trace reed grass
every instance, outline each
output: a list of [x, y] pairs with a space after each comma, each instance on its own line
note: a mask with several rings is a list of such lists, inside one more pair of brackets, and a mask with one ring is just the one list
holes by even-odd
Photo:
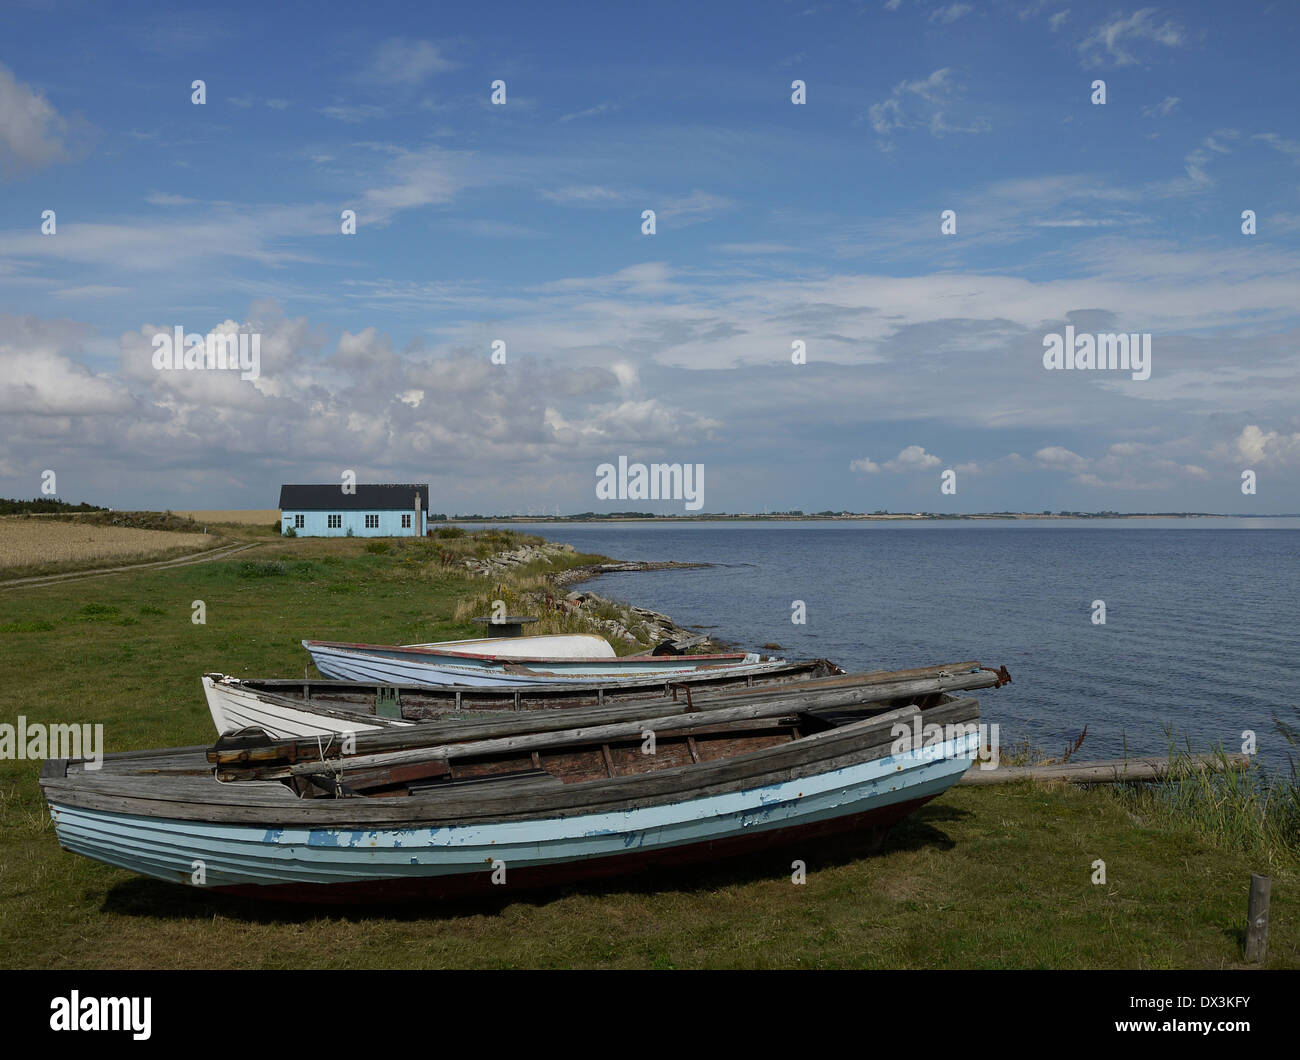
[[[1300, 868], [1300, 778], [1297, 774], [1297, 759], [1300, 755], [1300, 726], [1274, 712], [1274, 727], [1289, 748], [1286, 768], [1272, 771], [1256, 763], [1244, 771], [1228, 769], [1225, 750], [1220, 745], [1210, 751], [1218, 768], [1210, 772], [1191, 768], [1192, 746], [1185, 736], [1180, 742], [1169, 725], [1164, 728], [1169, 745], [1170, 777], [1157, 783], [1117, 785], [1110, 792], [1142, 823], [1159, 827], [1183, 827], [1222, 848], [1242, 853], [1255, 860], [1263, 871]], [[1300, 708], [1291, 708], [1300, 720]]]

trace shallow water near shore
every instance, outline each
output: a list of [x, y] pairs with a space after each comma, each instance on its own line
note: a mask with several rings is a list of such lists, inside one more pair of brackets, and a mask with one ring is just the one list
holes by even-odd
[[[1288, 771], [1288, 747], [1273, 723], [1273, 711], [1294, 725], [1300, 721], [1297, 660], [1300, 655], [1300, 519], [1025, 522], [975, 522], [513, 523], [508, 526], [621, 560], [676, 560], [714, 563], [713, 568], [608, 574], [583, 584], [606, 596], [666, 613], [679, 622], [746, 649], [776, 642], [785, 658], [826, 657], [850, 670], [901, 668], [968, 659], [1009, 667], [1014, 680], [1007, 688], [979, 693], [984, 721], [1000, 723], [1003, 748], [1023, 740], [1056, 754], [1087, 724], [1079, 760], [1168, 752], [1163, 722], [1200, 752], [1220, 742], [1227, 751], [1241, 750], [1243, 730], [1254, 730], [1263, 762]], [[806, 604], [806, 625], [791, 623], [793, 601]], [[1105, 625], [1092, 622], [1097, 599], [1105, 602]]]

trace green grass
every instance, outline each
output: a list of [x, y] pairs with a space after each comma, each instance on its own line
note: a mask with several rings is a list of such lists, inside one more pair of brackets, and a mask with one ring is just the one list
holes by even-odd
[[[1270, 774], [1256, 767], [1245, 772], [1223, 769], [1217, 772], [1201, 772], [1156, 784], [1133, 784], [1113, 787], [1110, 791], [1137, 819], [1158, 827], [1184, 827], [1222, 847], [1240, 852], [1263, 866], [1261, 872], [1300, 866], [1300, 785], [1293, 765], [1285, 772], [1275, 771]], [[1293, 748], [1297, 743], [1295, 727], [1278, 717], [1276, 727]], [[1187, 761], [1191, 748], [1181, 753], [1169, 752], [1175, 766]], [[1220, 748], [1213, 754], [1226, 766], [1225, 754]]]
[[[1273, 874], [1269, 966], [1300, 967], [1300, 904], [1296, 864], [1178, 814], [1139, 813], [1123, 792], [1023, 785], [954, 789], [894, 829], [875, 854], [861, 838], [827, 840], [697, 868], [642, 874], [596, 885], [460, 904], [344, 910], [257, 904], [145, 879], [59, 850], [38, 788], [36, 763], [0, 761], [0, 966], [62, 968], [685, 967], [1233, 967], [1240, 962], [1249, 873]], [[480, 635], [479, 626], [454, 619], [458, 603], [484, 586], [443, 564], [439, 550], [481, 546], [469, 537], [395, 543], [388, 554], [366, 551], [364, 539], [271, 539], [254, 560], [241, 559], [0, 593], [0, 720], [104, 723], [107, 750], [207, 743], [214, 737], [197, 679], [207, 670], [254, 676], [303, 673], [302, 638], [404, 642]], [[791, 883], [791, 861], [807, 862], [807, 884]], [[207, 625], [190, 622], [195, 599], [206, 603]], [[1107, 884], [1092, 884], [1095, 860], [1106, 862]]]

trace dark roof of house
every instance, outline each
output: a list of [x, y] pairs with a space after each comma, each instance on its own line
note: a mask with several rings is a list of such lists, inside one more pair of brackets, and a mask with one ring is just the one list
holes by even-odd
[[354, 493], [344, 493], [340, 484], [285, 484], [281, 486], [279, 505], [280, 510], [317, 511], [330, 511], [334, 512], [364, 510], [414, 511], [416, 492], [420, 494], [421, 510], [427, 512], [429, 503], [429, 484], [356, 484]]

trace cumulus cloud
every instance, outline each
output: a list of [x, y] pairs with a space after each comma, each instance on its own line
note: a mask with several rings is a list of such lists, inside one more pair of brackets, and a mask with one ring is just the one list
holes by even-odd
[[1071, 470], [1080, 470], [1087, 466], [1088, 461], [1078, 454], [1059, 446], [1053, 446], [1040, 449], [1034, 455], [1039, 462], [1049, 467]]
[[910, 445], [901, 450], [895, 459], [887, 462], [884, 466], [887, 470], [900, 471], [917, 471], [937, 467], [941, 462], [940, 458], [927, 452], [921, 445]]
[[94, 416], [119, 413], [131, 409], [133, 402], [126, 388], [112, 378], [92, 371], [81, 362], [83, 345], [92, 336], [89, 328], [71, 321], [43, 321], [36, 318], [0, 315], [0, 413], [4, 413], [9, 423], [7, 434], [20, 417]]
[[923, 470], [938, 466], [941, 462], [939, 458], [929, 453], [921, 445], [910, 445], [901, 450], [894, 459], [879, 464], [867, 457], [853, 460], [850, 464], [850, 471], [872, 474], [879, 473], [882, 469], [895, 472], [910, 472]]
[[[514, 355], [506, 365], [493, 364], [487, 351], [414, 346], [399, 351], [377, 326], [342, 332], [332, 344], [304, 318], [286, 318], [274, 303], [258, 303], [244, 320], [223, 320], [204, 327], [190, 320], [185, 331], [203, 334], [258, 334], [261, 342], [260, 376], [245, 381], [236, 370], [155, 368], [153, 336], [173, 331], [170, 323], [148, 324], [119, 337], [120, 369], [114, 378], [90, 369], [83, 345], [94, 337], [83, 324], [0, 317], [0, 412], [6, 419], [0, 462], [12, 467], [49, 466], [57, 453], [87, 476], [101, 469], [103, 490], [131, 472], [130, 489], [147, 489], [152, 480], [170, 495], [206, 482], [203, 470], [224, 461], [226, 481], [276, 481], [286, 465], [299, 469], [295, 474], [336, 476], [341, 466], [384, 480], [441, 469], [443, 480], [470, 491], [475, 476], [455, 469], [493, 466], [495, 490], [531, 488], [544, 480], [585, 480], [596, 465], [631, 446], [650, 451], [709, 443], [720, 422], [705, 411], [676, 405], [641, 387], [636, 366], [624, 362], [609, 370]], [[178, 466], [193, 478], [176, 482]]]
[[1248, 465], [1270, 466], [1300, 464], [1300, 432], [1288, 434], [1275, 430], [1265, 430], [1257, 425], [1252, 424], [1244, 427], [1240, 433], [1231, 443], [1216, 448], [1216, 454], [1229, 460], [1236, 460]]
[[0, 172], [15, 175], [42, 168], [67, 157], [69, 153], [67, 142], [69, 123], [41, 94], [17, 79], [9, 68], [0, 63]]

